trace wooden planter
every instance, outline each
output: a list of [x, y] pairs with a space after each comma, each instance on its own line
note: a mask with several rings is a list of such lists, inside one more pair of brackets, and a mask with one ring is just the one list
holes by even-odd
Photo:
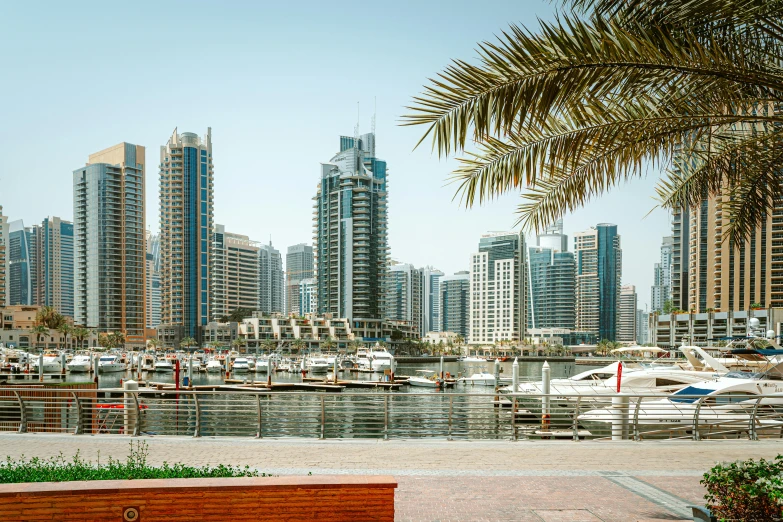
[[0, 520], [5, 522], [20, 521], [58, 521], [71, 520], [104, 522], [205, 521], [259, 522], [266, 521], [373, 521], [394, 522], [394, 490], [398, 485], [392, 476], [290, 476], [286, 477], [196, 479], [166, 479], [0, 484]]

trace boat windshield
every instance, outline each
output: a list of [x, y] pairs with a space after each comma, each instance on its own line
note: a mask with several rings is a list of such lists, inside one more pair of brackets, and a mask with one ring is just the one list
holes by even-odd
[[104, 356], [99, 359], [100, 362], [111, 362], [115, 360], [116, 358], [112, 356]]
[[688, 386], [673, 394], [669, 399], [671, 402], [686, 403], [694, 403], [701, 397], [708, 395], [715, 390], [700, 388], [693, 386]]
[[730, 372], [725, 375], [726, 378], [755, 379], [759, 379], [765, 376], [761, 373], [749, 372]]

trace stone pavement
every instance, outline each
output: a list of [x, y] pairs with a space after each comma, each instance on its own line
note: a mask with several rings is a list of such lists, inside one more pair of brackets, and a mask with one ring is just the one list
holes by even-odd
[[[278, 439], [154, 437], [132, 439], [148, 443], [148, 463], [179, 462], [196, 465], [219, 464], [248, 465], [263, 472], [278, 474], [392, 474], [400, 481], [396, 497], [397, 521], [548, 521], [552, 522], [690, 520], [689, 504], [702, 504], [701, 475], [716, 462], [758, 457], [773, 458], [783, 451], [783, 441], [677, 441], [635, 442], [507, 441], [349, 440]], [[128, 451], [130, 437], [104, 435], [0, 434], [0, 457], [49, 457], [61, 452], [68, 458], [78, 451], [86, 459], [124, 458]]]

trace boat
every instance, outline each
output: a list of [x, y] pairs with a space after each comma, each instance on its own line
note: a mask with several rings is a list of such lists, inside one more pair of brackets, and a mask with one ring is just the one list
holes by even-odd
[[357, 349], [355, 362], [357, 368], [367, 370], [371, 370], [372, 366], [369, 357], [369, 350], [365, 347], [360, 347]]
[[317, 356], [313, 356], [307, 359], [307, 367], [311, 373], [325, 373], [329, 371], [330, 366], [325, 357]]
[[465, 384], [492, 386], [496, 386], [496, 380], [494, 375], [483, 370], [477, 373], [474, 373], [468, 377], [462, 378], [461, 381]]
[[489, 361], [485, 358], [483, 358], [478, 356], [466, 356], [460, 359], [461, 362], [476, 362], [485, 363]]
[[259, 357], [256, 361], [254, 369], [255, 373], [267, 373], [269, 370], [269, 359], [265, 357]]
[[[43, 373], [61, 373], [62, 369], [62, 364], [59, 357], [53, 356], [43, 356]], [[40, 357], [34, 355], [31, 360], [31, 373], [38, 373], [39, 369]]]
[[124, 363], [120, 360], [118, 356], [114, 355], [104, 355], [99, 358], [98, 364], [98, 368], [99, 372], [104, 373], [120, 372], [125, 371], [126, 368]]
[[75, 355], [73, 359], [66, 364], [67, 371], [75, 373], [84, 372], [90, 372], [92, 365], [92, 361], [90, 355]]
[[250, 368], [248, 359], [244, 357], [239, 357], [234, 359], [232, 363], [232, 371], [238, 373], [243, 373], [248, 372]]
[[434, 370], [417, 370], [417, 374], [422, 374], [420, 375], [412, 376], [408, 378], [408, 384], [412, 386], [436, 388], [444, 388], [446, 384], [445, 380], [440, 378]]
[[171, 360], [167, 358], [163, 358], [165, 359], [160, 359], [155, 361], [154, 366], [154, 372], [170, 372], [174, 371], [174, 366]]
[[206, 371], [209, 373], [219, 373], [223, 371], [223, 366], [222, 362], [216, 359], [212, 359], [206, 363]]
[[392, 360], [392, 356], [386, 349], [382, 348], [378, 345], [377, 345], [368, 355], [372, 370], [376, 372], [382, 372], [387, 369], [391, 369]]

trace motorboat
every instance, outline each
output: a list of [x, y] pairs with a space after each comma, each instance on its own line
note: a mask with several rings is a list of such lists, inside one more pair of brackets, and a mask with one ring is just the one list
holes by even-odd
[[[49, 356], [43, 356], [43, 373], [60, 373], [62, 370], [62, 365], [61, 361], [59, 357]], [[31, 360], [31, 371], [36, 374], [39, 371], [40, 357], [33, 356]]]
[[100, 373], [105, 373], [120, 372], [125, 371], [126, 367], [119, 357], [115, 355], [104, 355], [99, 358], [98, 365], [98, 369]]
[[212, 359], [206, 363], [206, 371], [209, 373], [219, 373], [223, 371], [223, 366], [222, 362], [216, 359]]
[[461, 381], [466, 384], [492, 386], [496, 386], [496, 380], [494, 375], [485, 371], [480, 371], [482, 372], [474, 373], [468, 377], [462, 378]]
[[171, 359], [167, 358], [163, 358], [165, 359], [160, 359], [155, 361], [154, 366], [154, 372], [174, 372], [174, 365]]
[[445, 380], [440, 378], [434, 370], [416, 370], [419, 375], [408, 377], [408, 384], [412, 386], [435, 388], [444, 388], [446, 384]]
[[325, 357], [317, 356], [313, 356], [308, 359], [307, 363], [307, 367], [311, 373], [325, 373], [329, 371], [330, 365]]
[[369, 350], [365, 347], [358, 347], [356, 354], [356, 366], [360, 369], [369, 370], [373, 369], [369, 358]]
[[391, 369], [392, 359], [392, 355], [387, 350], [377, 345], [373, 350], [369, 352], [368, 356], [373, 372], [382, 372], [387, 369]]
[[269, 359], [265, 357], [259, 357], [256, 361], [254, 369], [255, 373], [267, 373], [269, 370]]
[[489, 361], [485, 358], [477, 356], [466, 356], [459, 360], [462, 362], [474, 362], [485, 363]]
[[237, 373], [244, 373], [250, 371], [249, 363], [248, 359], [244, 357], [238, 357], [233, 360], [232, 366], [232, 370]]
[[92, 361], [90, 355], [75, 355], [73, 359], [66, 364], [66, 368], [68, 372], [78, 373], [83, 372], [90, 372], [92, 365]]

